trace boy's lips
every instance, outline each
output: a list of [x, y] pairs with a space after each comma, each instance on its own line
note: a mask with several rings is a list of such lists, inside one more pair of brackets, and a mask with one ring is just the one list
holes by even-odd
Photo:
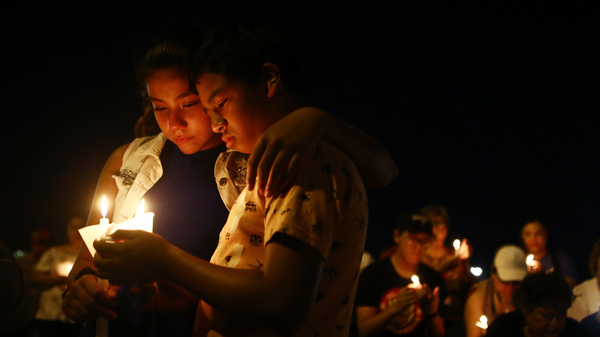
[[231, 148], [231, 147], [234, 137], [229, 135], [223, 135], [221, 138], [223, 142], [225, 142], [227, 148]]
[[174, 143], [185, 143], [190, 141], [193, 137], [175, 137], [174, 141], [176, 142]]

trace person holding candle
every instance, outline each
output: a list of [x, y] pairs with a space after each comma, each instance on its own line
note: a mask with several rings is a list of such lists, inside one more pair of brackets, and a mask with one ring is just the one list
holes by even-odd
[[562, 275], [553, 272], [551, 273], [536, 273], [527, 275], [523, 280], [521, 286], [514, 295], [514, 303], [517, 309], [511, 312], [498, 317], [489, 325], [485, 337], [590, 337], [592, 336], [586, 328], [575, 320], [567, 316], [567, 310], [572, 300], [572, 290]]
[[470, 273], [470, 265], [469, 260], [471, 253], [471, 247], [465, 239], [461, 240], [455, 240], [455, 247], [450, 247], [446, 245], [446, 241], [450, 225], [449, 217], [445, 207], [440, 205], [430, 204], [422, 208], [420, 213], [427, 217], [432, 224], [434, 238], [432, 242], [428, 247], [422, 260], [422, 262], [433, 268], [442, 274], [445, 279], [448, 297], [443, 299], [448, 308], [445, 318], [445, 322], [447, 326], [454, 324], [463, 324], [465, 302], [469, 289], [477, 279]]
[[[232, 205], [229, 218], [220, 235], [219, 245], [209, 262], [194, 257], [178, 249], [159, 236], [139, 231], [117, 231], [112, 238], [127, 240], [115, 243], [96, 241], [95, 265], [113, 282], [150, 282], [157, 279], [168, 279], [195, 293], [202, 301], [197, 311], [195, 337], [218, 333], [227, 336], [269, 336], [294, 334], [300, 336], [348, 336], [355, 286], [366, 234], [367, 218], [367, 201], [363, 183], [353, 162], [340, 150], [326, 141], [319, 141], [286, 192], [276, 196], [246, 187]], [[250, 153], [263, 145], [259, 138], [277, 122], [291, 117], [297, 127], [307, 122], [296, 118], [293, 112], [304, 106], [301, 87], [296, 86], [300, 74], [289, 49], [277, 34], [261, 26], [240, 24], [217, 28], [210, 33], [197, 59], [196, 86], [201, 102], [212, 121], [213, 129], [221, 134], [229, 149], [238, 150], [225, 153], [217, 162], [216, 176], [221, 178], [220, 167], [228, 178], [234, 176], [246, 166], [236, 158], [238, 153]]]
[[[225, 177], [219, 177], [215, 187], [213, 169], [218, 153], [226, 150], [219, 135], [211, 131], [209, 117], [204, 113], [200, 98], [189, 89], [188, 70], [190, 48], [183, 48], [182, 44], [169, 41], [159, 43], [146, 54], [139, 72], [145, 84], [147, 97], [154, 107], [154, 114], [162, 132], [157, 136], [137, 139], [130, 145], [117, 150], [108, 161], [101, 175], [96, 194], [97, 198], [103, 193], [116, 200], [111, 221], [119, 222], [133, 215], [134, 209], [132, 205], [144, 196], [155, 215], [155, 232], [196, 258], [208, 260], [216, 247], [218, 232], [225, 222], [220, 207], [226, 210], [217, 193], [223, 192], [225, 204], [229, 207], [248, 181], [248, 190], [255, 190], [270, 197], [289, 184], [289, 179], [296, 177], [303, 158], [311, 155], [320, 137], [342, 146], [357, 163], [366, 181], [372, 186], [381, 185], [394, 178], [397, 170], [391, 158], [379, 144], [367, 135], [319, 109], [309, 108], [298, 109], [275, 123], [264, 132], [246, 166], [247, 155], [231, 152], [240, 169]], [[89, 321], [97, 314], [115, 319], [110, 300], [97, 287], [96, 275], [85, 274], [94, 270], [89, 254], [82, 253], [79, 260], [85, 260], [72, 275], [71, 289], [66, 294], [63, 309], [80, 321]], [[192, 164], [197, 167], [195, 179], [203, 182], [199, 188], [188, 180], [189, 173], [181, 172], [182, 160], [197, 155], [202, 155], [201, 163]], [[157, 302], [141, 299], [135, 304], [144, 308], [144, 303], [153, 307]], [[167, 290], [175, 290], [190, 295], [190, 293], [170, 282]], [[141, 119], [138, 125], [140, 131], [153, 124]], [[91, 222], [100, 217], [96, 207], [90, 213]], [[179, 334], [167, 325], [168, 334], [172, 337]], [[120, 172], [113, 181], [110, 173], [114, 171]], [[161, 288], [159, 298], [168, 293]], [[192, 316], [196, 308], [196, 302], [188, 302], [193, 305]], [[188, 226], [199, 227], [188, 232]], [[159, 282], [159, 287], [165, 287], [166, 282]], [[202, 229], [204, 234], [193, 234]], [[193, 39], [199, 41], [197, 34]]]
[[581, 283], [573, 288], [573, 293], [575, 298], [572, 304], [568, 310], [568, 316], [578, 321], [581, 321], [588, 316], [597, 314], [600, 307], [600, 239], [595, 242], [590, 255], [589, 264], [589, 269], [590, 273], [593, 277]]
[[506, 245], [499, 248], [496, 252], [494, 258], [491, 278], [482, 281], [473, 285], [467, 298], [465, 306], [464, 322], [465, 322], [466, 337], [479, 337], [485, 335], [485, 330], [479, 327], [477, 323], [480, 321], [482, 314], [486, 317], [488, 325], [499, 315], [515, 310], [512, 298], [520, 283], [527, 274], [526, 257], [524, 251], [516, 245]]
[[[445, 332], [444, 321], [441, 315], [442, 309], [440, 298], [444, 298], [446, 293], [444, 280], [441, 274], [425, 264], [421, 262], [426, 250], [433, 238], [431, 221], [418, 213], [412, 213], [401, 216], [394, 231], [394, 240], [398, 247], [392, 256], [376, 262], [365, 269], [360, 276], [355, 306], [357, 327], [359, 336], [392, 336], [399, 335], [422, 336], [444, 336]], [[418, 277], [419, 283], [424, 285], [415, 287], [412, 279], [413, 275]]]
[[65, 315], [61, 309], [61, 296], [66, 287], [67, 283], [68, 267], [65, 269], [67, 262], [71, 267], [77, 256], [80, 247], [82, 243], [82, 239], [78, 231], [85, 223], [81, 217], [75, 216], [70, 219], [67, 223], [67, 233], [68, 243], [54, 246], [43, 253], [35, 267], [33, 273], [38, 285], [45, 289], [40, 293], [39, 305], [36, 312], [33, 325], [40, 337], [47, 336], [76, 336], [81, 327], [76, 324]]
[[541, 264], [541, 268], [533, 268], [537, 271], [550, 272], [555, 271], [559, 274], [564, 276], [568, 283], [572, 288], [576, 285], [578, 274], [576, 269], [572, 261], [568, 255], [563, 252], [556, 249], [550, 239], [548, 226], [546, 221], [542, 221], [541, 217], [531, 215], [526, 217], [525, 223], [521, 230], [521, 238], [524, 248], [528, 254], [533, 254], [534, 261], [532, 262], [532, 266]]

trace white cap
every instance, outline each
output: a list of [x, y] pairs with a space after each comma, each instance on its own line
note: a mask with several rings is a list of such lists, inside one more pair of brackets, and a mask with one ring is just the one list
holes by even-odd
[[497, 274], [500, 280], [506, 282], [522, 281], [527, 274], [526, 256], [524, 251], [516, 245], [507, 245], [500, 248], [497, 252], [494, 261], [494, 266]]

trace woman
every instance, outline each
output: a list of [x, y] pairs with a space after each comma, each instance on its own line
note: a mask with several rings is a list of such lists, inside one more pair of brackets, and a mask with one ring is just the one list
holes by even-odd
[[[188, 32], [184, 37], [158, 42], [145, 53], [136, 71], [145, 88], [144, 95], [152, 105], [155, 117], [161, 132], [155, 136], [139, 138], [119, 148], [110, 156], [100, 176], [94, 199], [98, 202], [103, 195], [116, 202], [109, 218], [117, 224], [133, 216], [142, 197], [155, 214], [154, 231], [178, 247], [208, 261], [217, 244], [219, 232], [226, 220], [227, 211], [219, 195], [213, 172], [216, 157], [225, 149], [219, 135], [212, 132], [209, 118], [204, 112], [197, 95], [190, 90], [188, 75], [190, 54], [200, 39], [198, 33]], [[396, 176], [396, 166], [385, 150], [371, 138], [354, 128], [317, 109], [302, 108], [275, 124], [264, 133], [255, 152], [249, 157], [248, 172], [240, 171], [234, 183], [242, 189], [247, 182], [267, 194], [276, 194], [298, 170], [304, 155], [319, 139], [324, 138], [339, 146], [355, 161], [367, 185], [383, 185]], [[155, 309], [167, 304], [178, 311], [175, 315], [141, 313], [134, 310], [116, 311], [112, 309], [115, 301], [98, 286], [92, 258], [84, 246], [78, 258], [78, 262], [70, 276], [70, 290], [66, 292], [63, 310], [77, 322], [90, 322], [98, 315], [109, 318], [122, 318], [111, 325], [111, 332], [118, 328], [132, 337], [133, 331], [142, 336], [159, 335], [190, 336], [197, 299], [176, 285], [159, 284], [159, 296], [152, 302], [137, 302], [138, 306]], [[101, 216], [98, 207], [92, 207], [87, 224], [94, 224]], [[164, 301], [166, 295], [173, 295], [180, 302]], [[228, 184], [219, 180], [219, 186]], [[134, 294], [141, 289], [133, 288]]]
[[515, 310], [515, 306], [513, 302], [513, 296], [515, 292], [520, 286], [522, 280], [527, 274], [527, 267], [525, 261], [525, 254], [522, 249], [514, 245], [504, 245], [498, 249], [494, 257], [490, 278], [477, 283], [472, 286], [466, 301], [464, 315], [464, 321], [465, 335], [468, 337], [480, 337], [485, 335], [485, 331], [477, 325], [482, 315], [486, 316], [488, 323], [494, 321], [498, 316]]
[[446, 317], [446, 323], [449, 325], [458, 321], [462, 321], [463, 317], [465, 300], [470, 286], [474, 283], [475, 279], [470, 272], [470, 266], [469, 262], [470, 252], [470, 248], [464, 240], [458, 252], [453, 248], [446, 245], [446, 240], [450, 223], [448, 214], [445, 207], [437, 205], [427, 205], [421, 209], [421, 214], [425, 215], [432, 224], [434, 238], [431, 244], [427, 248], [424, 256], [422, 262], [426, 264], [442, 274], [446, 282], [446, 286], [448, 291], [448, 296], [444, 301], [449, 310]]
[[39, 306], [35, 315], [34, 326], [39, 336], [54, 336], [58, 335], [67, 336], [75, 336], [79, 330], [79, 326], [75, 324], [65, 315], [61, 309], [61, 295], [66, 287], [67, 279], [66, 277], [77, 256], [82, 240], [78, 230], [84, 226], [84, 222], [82, 218], [78, 217], [73, 217], [68, 221], [66, 231], [68, 242], [63, 244], [52, 247], [42, 254], [39, 261], [34, 267], [33, 276], [38, 286], [44, 290], [40, 293]]
[[559, 274], [564, 276], [570, 287], [575, 287], [577, 279], [577, 271], [571, 259], [564, 253], [556, 250], [550, 243], [548, 228], [539, 216], [529, 216], [521, 230], [521, 237], [524, 248], [528, 254], [533, 254], [534, 262], [539, 266], [539, 270], [547, 273], [555, 271]]

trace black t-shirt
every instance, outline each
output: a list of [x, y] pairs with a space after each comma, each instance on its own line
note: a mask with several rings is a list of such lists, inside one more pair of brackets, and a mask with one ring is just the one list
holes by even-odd
[[[486, 333], [486, 337], [504, 337], [508, 336], [513, 337], [525, 337], [523, 328], [525, 317], [519, 309], [512, 312], [498, 316], [489, 326]], [[584, 326], [571, 318], [567, 317], [564, 330], [560, 333], [560, 337], [592, 337]]]
[[[378, 308], [378, 311], [383, 311], [397, 295], [401, 289], [412, 283], [412, 280], [399, 276], [392, 263], [390, 257], [384, 260], [378, 261], [366, 268], [361, 274], [359, 278], [358, 287], [355, 303], [355, 307], [365, 306]], [[421, 284], [427, 284], [430, 289], [440, 288], [440, 298], [446, 298], [446, 289], [445, 282], [442, 275], [423, 263], [419, 263], [416, 275], [418, 276]], [[425, 314], [421, 308], [417, 308], [416, 319], [407, 326], [394, 328], [395, 331], [388, 330], [379, 336], [424, 336], [425, 332]], [[440, 301], [440, 310], [442, 305]]]

